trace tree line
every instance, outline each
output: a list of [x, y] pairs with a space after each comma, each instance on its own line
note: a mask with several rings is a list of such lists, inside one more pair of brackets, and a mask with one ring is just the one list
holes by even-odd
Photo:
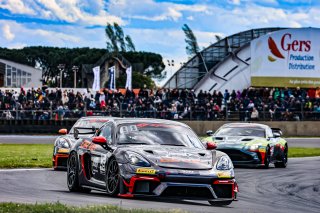
[[[0, 58], [39, 68], [43, 71], [43, 76], [44, 84], [52, 84], [48, 86], [57, 86], [60, 84], [56, 79], [60, 72], [58, 68], [59, 64], [65, 64], [64, 78], [63, 87], [73, 87], [73, 72], [72, 67], [75, 65], [81, 69], [82, 64], [95, 64], [103, 55], [107, 53], [106, 49], [90, 48], [86, 47], [82, 48], [62, 48], [54, 47], [32, 46], [19, 49], [0, 48]], [[151, 81], [148, 86], [152, 85], [151, 77], [162, 77], [161, 72], [164, 70], [165, 66], [161, 55], [159, 54], [148, 52], [133, 52], [118, 52], [124, 57], [133, 65], [133, 70], [136, 74], [134, 76], [140, 76], [139, 79], [134, 79], [134, 86], [140, 86], [146, 83], [145, 82], [139, 83], [140, 77], [144, 76], [150, 79]], [[77, 78], [81, 77], [78, 73]], [[119, 86], [122, 86], [120, 82]]]

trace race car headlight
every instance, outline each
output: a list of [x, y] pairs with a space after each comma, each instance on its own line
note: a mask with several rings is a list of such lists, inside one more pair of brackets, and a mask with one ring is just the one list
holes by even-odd
[[144, 167], [148, 167], [152, 166], [150, 164], [145, 158], [138, 154], [133, 152], [127, 152], [126, 155], [127, 160], [128, 160], [131, 165]]
[[247, 150], [252, 151], [257, 151], [259, 148], [260, 144], [256, 144], [252, 145], [250, 145], [243, 147]]
[[227, 156], [221, 156], [216, 165], [216, 169], [219, 170], [228, 170], [233, 169], [233, 165], [231, 159]]
[[55, 146], [59, 148], [70, 148], [69, 144], [66, 140], [62, 139], [58, 139], [56, 142]]

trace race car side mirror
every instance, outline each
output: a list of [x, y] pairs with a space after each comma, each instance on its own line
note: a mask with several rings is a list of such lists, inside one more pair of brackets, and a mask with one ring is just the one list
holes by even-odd
[[101, 136], [95, 136], [97, 137], [93, 137], [92, 140], [93, 143], [101, 145], [106, 145], [107, 143], [107, 139], [105, 137]]
[[212, 130], [208, 130], [207, 132], [206, 130], [206, 134], [209, 136], [212, 136], [213, 135], [213, 131]]
[[216, 143], [212, 142], [207, 142], [206, 144], [207, 150], [213, 150], [217, 148], [217, 147]]
[[273, 132], [273, 134], [274, 138], [278, 138], [282, 136], [281, 135], [279, 132]]
[[67, 129], [61, 129], [57, 132], [62, 135], [63, 135], [67, 134]]

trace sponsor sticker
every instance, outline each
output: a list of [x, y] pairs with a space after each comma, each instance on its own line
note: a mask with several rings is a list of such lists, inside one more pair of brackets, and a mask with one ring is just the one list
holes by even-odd
[[259, 148], [259, 152], [265, 153], [266, 149], [265, 151], [265, 148]]
[[59, 148], [58, 151], [58, 153], [69, 153], [69, 149], [65, 148]]
[[152, 175], [156, 174], [156, 170], [155, 169], [143, 168], [137, 168], [136, 171], [137, 174], [148, 174]]
[[218, 172], [217, 174], [218, 178], [231, 178], [231, 172], [229, 171], [221, 171], [223, 172]]

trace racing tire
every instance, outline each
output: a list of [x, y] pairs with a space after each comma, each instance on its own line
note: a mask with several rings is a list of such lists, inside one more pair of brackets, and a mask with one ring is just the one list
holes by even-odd
[[67, 163], [67, 184], [70, 192], [81, 192], [88, 193], [92, 190], [90, 189], [81, 187], [79, 181], [79, 171], [77, 154], [74, 152], [72, 152], [69, 157]]
[[288, 157], [288, 147], [286, 146], [282, 157], [282, 161], [278, 162], [274, 162], [276, 163], [274, 164], [276, 168], [285, 168], [287, 167]]
[[109, 162], [108, 162], [106, 174], [106, 193], [111, 196], [115, 196], [119, 194], [120, 184], [120, 172], [119, 166], [115, 158], [111, 158]]
[[267, 145], [266, 149], [264, 163], [263, 167], [264, 169], [268, 169], [270, 164], [270, 156], [271, 158], [270, 153], [270, 147], [268, 146]]
[[231, 204], [233, 202], [231, 201], [207, 201], [213, 206], [226, 206]]

